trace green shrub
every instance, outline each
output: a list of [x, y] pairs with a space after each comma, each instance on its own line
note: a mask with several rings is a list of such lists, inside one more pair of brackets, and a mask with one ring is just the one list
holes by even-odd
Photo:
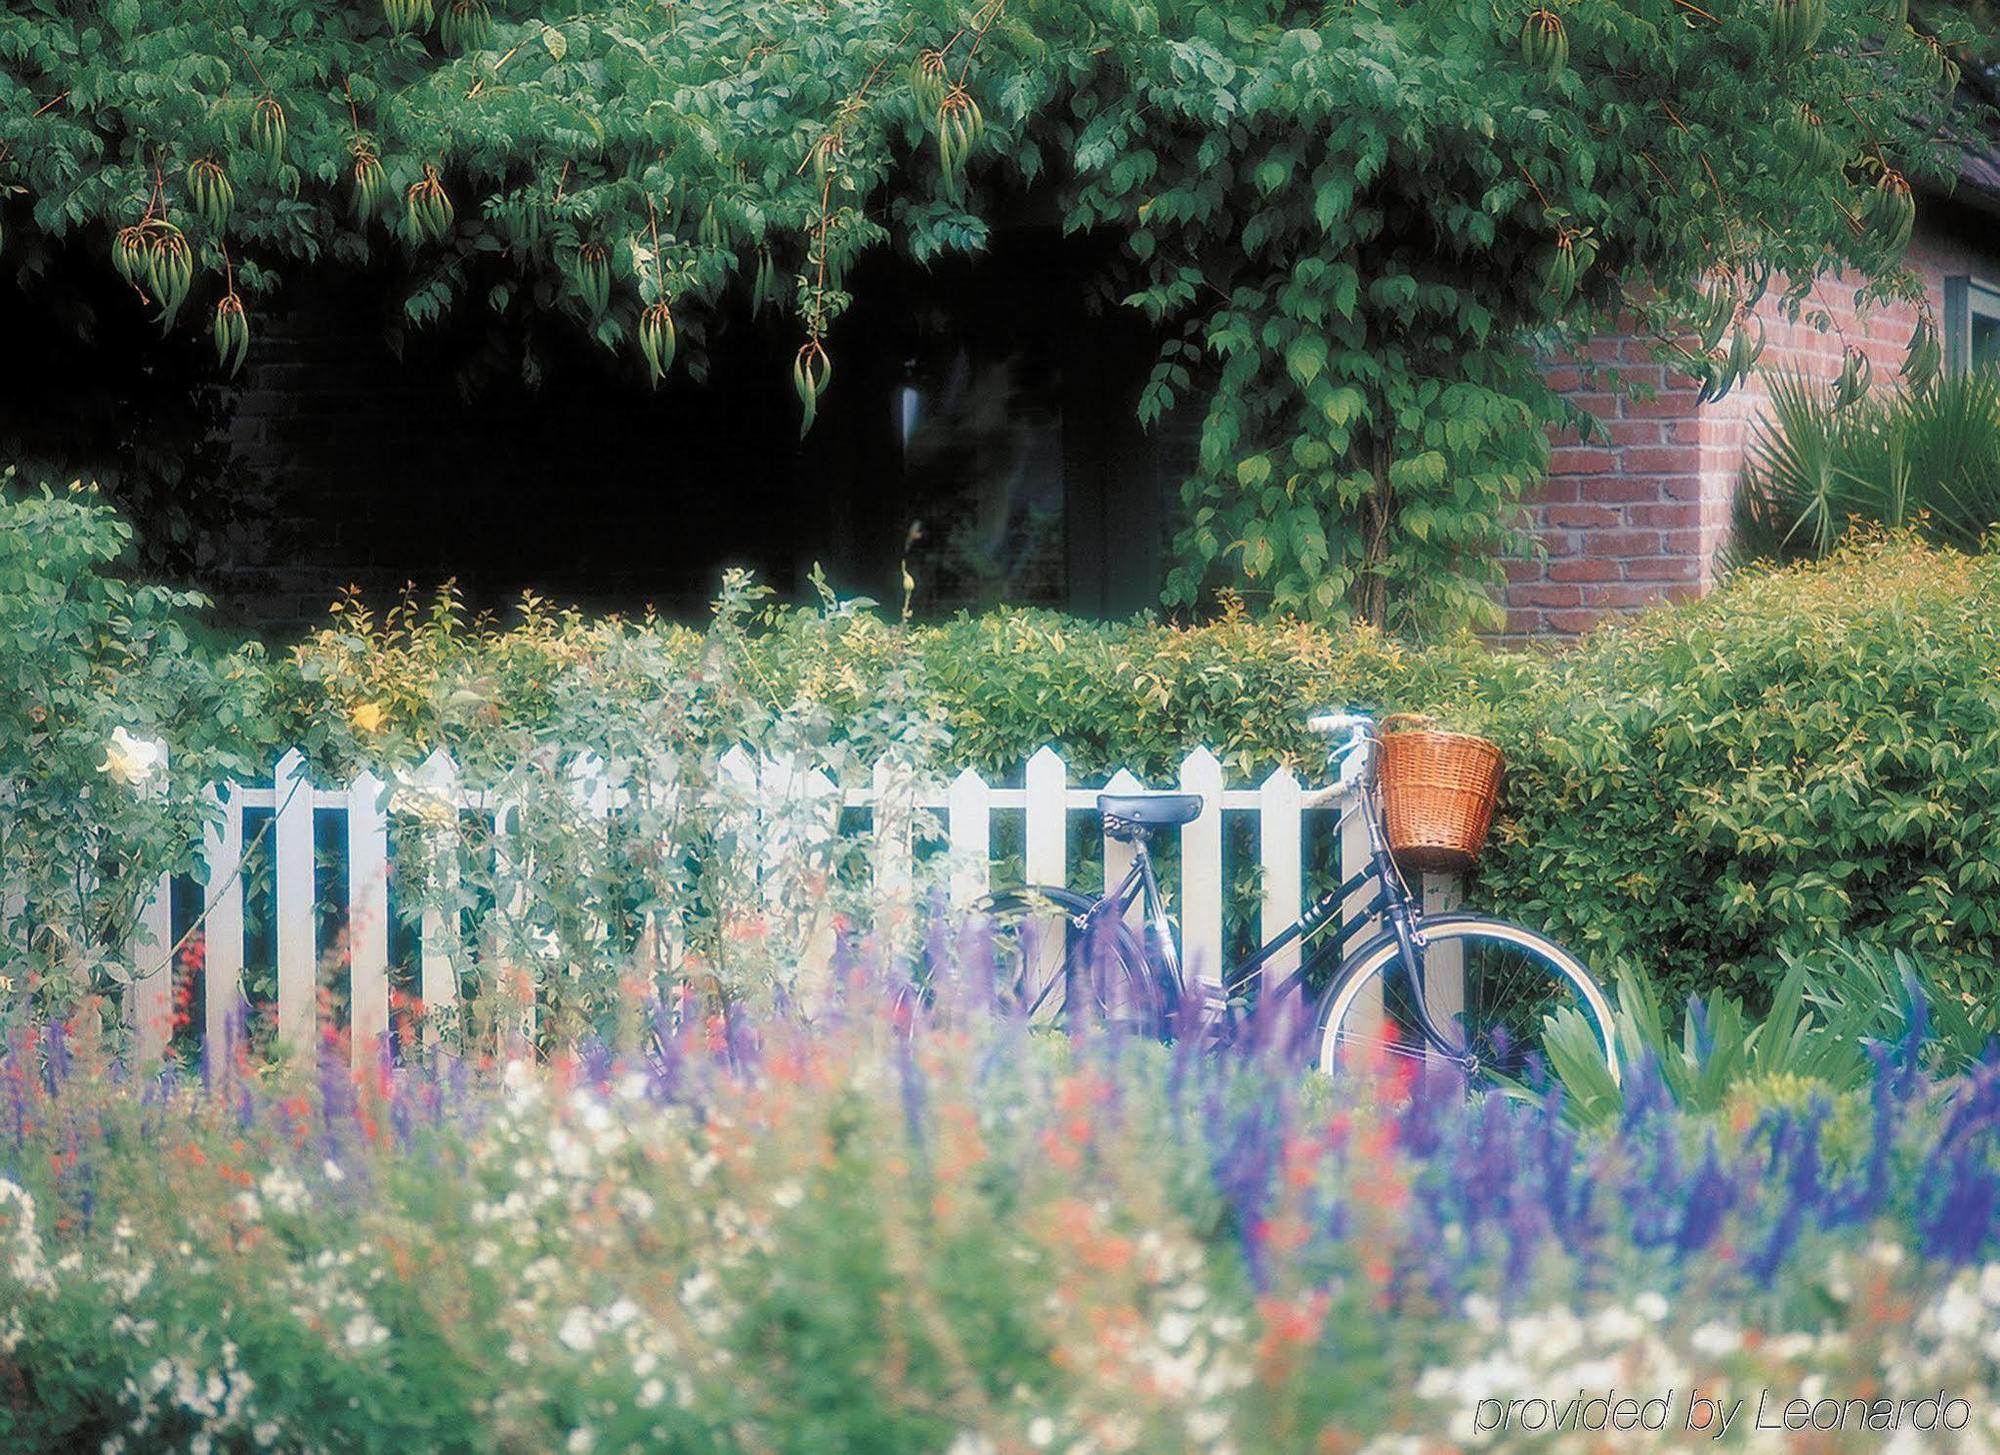
[[1782, 958], [1851, 937], [1907, 949], [1943, 966], [1945, 993], [1988, 989], [2000, 937], [2000, 701], [2000, 563], [1927, 548], [1908, 534], [1850, 542], [1822, 564], [1747, 574], [1703, 602], [1657, 612], [1598, 636], [1553, 669], [1531, 738], [1514, 743], [1499, 844], [1480, 882], [1480, 896], [1601, 958], [1631, 956], [1663, 979], [1668, 1004], [1692, 988], [1771, 980]]
[[[1232, 612], [1201, 626], [1086, 622], [1046, 612], [1008, 611], [907, 628], [863, 612], [775, 610], [722, 645], [663, 622], [594, 621], [533, 607], [514, 630], [469, 627], [450, 606], [406, 609], [391, 632], [349, 607], [282, 672], [290, 727], [319, 732], [332, 755], [419, 756], [437, 744], [562, 739], [578, 725], [554, 705], [563, 700], [611, 703], [689, 672], [750, 699], [764, 712], [803, 702], [832, 734], [864, 721], [895, 684], [952, 730], [936, 768], [1016, 781], [1028, 756], [1052, 742], [1082, 780], [1124, 765], [1150, 782], [1169, 783], [1187, 750], [1212, 746], [1234, 781], [1254, 781], [1282, 763], [1317, 778], [1319, 745], [1302, 730], [1306, 712], [1325, 705], [1472, 712], [1502, 745], [1510, 764], [1494, 842], [1471, 892], [1475, 902], [1547, 928], [1601, 964], [1630, 960], [1661, 975], [1668, 1005], [1695, 988], [1727, 987], [1759, 1004], [1788, 956], [1851, 937], [1906, 949], [1942, 967], [1945, 994], [1985, 991], [2000, 939], [1993, 889], [2000, 880], [2000, 684], [2000, 565], [1933, 548], [1906, 533], [1852, 542], [1818, 565], [1748, 572], [1703, 602], [1652, 612], [1562, 655], [1491, 651], [1471, 638], [1420, 648], [1368, 630], [1256, 621]], [[746, 719], [717, 707], [688, 736], [720, 746]]]
[[[34, 999], [44, 1011], [66, 1015], [85, 994], [163, 966], [167, 946], [130, 953], [138, 912], [163, 872], [191, 869], [201, 826], [200, 784], [268, 760], [267, 711], [254, 656], [223, 656], [194, 637], [201, 597], [129, 581], [132, 531], [91, 487], [20, 489], [11, 468], [0, 476], [0, 1031]], [[152, 745], [170, 744], [174, 760], [163, 766]]]

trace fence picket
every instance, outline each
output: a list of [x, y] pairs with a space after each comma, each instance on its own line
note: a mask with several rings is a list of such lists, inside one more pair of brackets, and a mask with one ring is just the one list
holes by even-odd
[[528, 963], [516, 963], [503, 936], [512, 925], [515, 948], [527, 953], [520, 930], [524, 923], [533, 868], [531, 852], [521, 846], [521, 808], [502, 800], [490, 806], [494, 855], [494, 891], [500, 912], [493, 917], [485, 942], [485, 984], [496, 986], [495, 1003], [500, 1008], [497, 1029], [498, 1051], [502, 1056], [517, 1059], [533, 1057], [539, 1022], [536, 979]]
[[348, 843], [348, 905], [347, 934], [350, 964], [351, 1063], [359, 1071], [377, 1056], [389, 1028], [388, 985], [388, 845], [386, 820], [382, 810], [383, 782], [366, 770], [351, 783], [346, 800]]
[[[1103, 835], [1103, 892], [1108, 895], [1121, 886], [1136, 857], [1136, 846], [1129, 842], [1115, 839], [1108, 835]], [[1128, 770], [1120, 769], [1108, 780], [1102, 792], [1116, 794], [1138, 794], [1146, 791], [1144, 785]], [[1135, 896], [1125, 918], [1137, 931], [1143, 923], [1143, 905]]]
[[1029, 759], [1025, 772], [1025, 882], [1033, 884], [1061, 887], [1067, 885], [1067, 768], [1060, 756], [1050, 746], [1043, 746]]
[[440, 748], [423, 763], [415, 779], [423, 792], [433, 796], [438, 804], [428, 834], [431, 879], [421, 920], [419, 994], [426, 1013], [424, 1038], [427, 1048], [435, 1049], [440, 1043], [439, 1020], [455, 1011], [458, 1002], [459, 964], [463, 952], [456, 906], [460, 886], [457, 766]]
[[[163, 874], [154, 884], [145, 903], [141, 906], [126, 954], [134, 979], [128, 989], [128, 1009], [136, 1035], [137, 1058], [141, 1064], [150, 1064], [164, 1057], [171, 1035], [173, 977], [172, 876]], [[163, 755], [159, 770], [163, 779], [169, 765]]]
[[[816, 828], [830, 839], [838, 831], [843, 795], [837, 783], [822, 770], [815, 768], [807, 772], [800, 780], [804, 796], [813, 805]], [[802, 982], [820, 986], [827, 982], [834, 957], [836, 933], [832, 913], [822, 913], [817, 917], [812, 935], [802, 951]], [[822, 903], [830, 903], [831, 895], [822, 895]]]
[[1200, 795], [1204, 803], [1200, 816], [1181, 828], [1181, 892], [1178, 902], [1183, 941], [1182, 962], [1189, 977], [1219, 991], [1225, 971], [1222, 914], [1224, 887], [1222, 848], [1223, 769], [1220, 762], [1207, 747], [1198, 747], [1184, 759], [1180, 771], [1180, 791]]
[[[455, 1009], [465, 954], [459, 890], [462, 814], [492, 815], [497, 906], [478, 931], [489, 951], [503, 1052], [531, 1054], [538, 1007], [500, 977], [514, 946], [504, 930], [529, 912], [534, 865], [521, 862], [520, 806], [464, 792], [455, 763], [440, 749], [390, 798], [374, 773], [363, 773], [346, 790], [314, 794], [298, 750], [279, 759], [270, 788], [231, 786], [210, 790], [215, 814], [203, 842], [207, 980], [202, 1019], [211, 1045], [226, 1048], [230, 1023], [243, 998], [245, 810], [273, 807], [279, 1036], [304, 1050], [315, 1035], [318, 966], [314, 808], [343, 813], [348, 843], [347, 916], [352, 989], [349, 1028], [357, 1068], [373, 1057], [389, 1024], [389, 819], [413, 814], [429, 842], [433, 876], [420, 918], [419, 975], [429, 1048], [440, 1045], [440, 1024]], [[843, 806], [875, 810], [872, 857], [877, 886], [906, 900], [913, 877], [917, 812], [944, 811], [950, 902], [963, 909], [991, 890], [994, 813], [1021, 812], [1027, 882], [1067, 885], [1069, 813], [1094, 806], [1098, 790], [1071, 786], [1067, 766], [1052, 746], [1027, 761], [1022, 787], [994, 787], [970, 768], [939, 785], [878, 762], [868, 788], [843, 790], [822, 769], [781, 761], [762, 763], [738, 746], [721, 758], [718, 777], [741, 820], [731, 832], [745, 856], [740, 868], [771, 894], [814, 893], [813, 870], [800, 879], [786, 872], [792, 847], [818, 854], [822, 836], [837, 834]], [[1256, 813], [1261, 877], [1259, 928], [1268, 939], [1296, 921], [1305, 889], [1304, 787], [1294, 772], [1280, 768], [1255, 788], [1230, 788], [1218, 757], [1199, 747], [1180, 764], [1177, 789], [1203, 797], [1202, 813], [1181, 829], [1176, 906], [1187, 972], [1213, 985], [1224, 963], [1225, 872], [1223, 827], [1226, 813]], [[141, 1055], [158, 1055], [168, 1042], [172, 976], [164, 973], [134, 984], [126, 1001]], [[171, 939], [169, 886], [164, 881], [129, 949], [142, 970], [165, 960]], [[627, 805], [588, 755], [573, 773], [579, 810], [600, 821]], [[662, 909], [636, 952], [649, 969], [678, 969], [680, 924]], [[832, 961], [831, 913], [806, 925], [800, 968], [809, 982]], [[1367, 827], [1350, 813], [1336, 829], [1342, 879], [1367, 867]], [[1448, 1015], [1464, 997], [1457, 968], [1443, 955], [1430, 964], [1433, 997]], [[1133, 863], [1134, 846], [1107, 839], [1102, 858], [1105, 889], [1117, 888]], [[1433, 875], [1423, 883], [1426, 906], [1436, 913], [1456, 904], [1457, 880]], [[1372, 886], [1363, 885], [1340, 908], [1345, 924], [1364, 916]], [[1129, 770], [1120, 769], [1102, 792], [1149, 792]], [[1267, 972], [1287, 975], [1302, 959], [1296, 944], [1271, 959]]]
[[947, 807], [951, 855], [950, 901], [954, 908], [965, 909], [989, 892], [991, 847], [990, 790], [984, 779], [968, 767], [950, 785]]
[[229, 1054], [232, 1020], [243, 1000], [244, 922], [243, 869], [244, 843], [242, 794], [236, 787], [210, 788], [206, 794], [217, 817], [205, 831], [203, 859], [207, 874], [203, 900], [204, 1031], [211, 1054]]
[[303, 755], [295, 748], [281, 757], [274, 775], [275, 904], [279, 1039], [297, 1049], [311, 1051], [316, 1016], [317, 963], [313, 816], [314, 796], [306, 775]]
[[[1260, 935], [1267, 942], [1295, 922], [1302, 908], [1303, 876], [1301, 785], [1291, 770], [1281, 768], [1270, 775], [1258, 791], [1258, 831], [1261, 880]], [[1301, 955], [1297, 941], [1273, 955], [1262, 971], [1274, 984], [1299, 966]]]

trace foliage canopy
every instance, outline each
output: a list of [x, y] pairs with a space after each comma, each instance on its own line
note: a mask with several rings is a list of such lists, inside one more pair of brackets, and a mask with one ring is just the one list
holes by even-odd
[[0, 184], [8, 261], [30, 288], [65, 238], [101, 252], [167, 326], [209, 326], [224, 368], [241, 363], [260, 294], [320, 260], [396, 259], [406, 271], [408, 324], [428, 325], [466, 298], [520, 323], [563, 313], [650, 372], [701, 367], [704, 337], [728, 308], [779, 306], [795, 316], [801, 344], [793, 379], [807, 425], [832, 382], [850, 265], [866, 249], [894, 245], [919, 261], [982, 248], [1001, 193], [1048, 188], [1068, 230], [1113, 229], [1126, 245], [1102, 287], [1158, 324], [1162, 343], [1140, 412], [1205, 411], [1169, 602], [1193, 603], [1222, 583], [1311, 616], [1461, 617], [1480, 608], [1519, 495], [1546, 464], [1546, 431], [1567, 409], [1541, 382], [1530, 349], [1634, 316], [1711, 389], [1725, 388], [1756, 356], [1747, 306], [1782, 276], [1790, 308], [1822, 316], [1814, 280], [1841, 271], [1870, 293], [1918, 295], [1894, 265], [1909, 232], [1913, 181], [1942, 175], [1925, 127], [1957, 71], [1945, 45], [1910, 28], [1901, 0], [1426, 0], [1315, 5], [1279, 0], [882, 0], [547, 4], [532, 0], [13, 1], [0, 18]]

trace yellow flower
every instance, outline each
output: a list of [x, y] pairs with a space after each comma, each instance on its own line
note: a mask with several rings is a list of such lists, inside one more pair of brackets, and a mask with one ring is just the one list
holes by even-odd
[[385, 710], [379, 703], [365, 702], [354, 706], [349, 712], [350, 721], [356, 730], [363, 733], [374, 733], [382, 727], [386, 716]]

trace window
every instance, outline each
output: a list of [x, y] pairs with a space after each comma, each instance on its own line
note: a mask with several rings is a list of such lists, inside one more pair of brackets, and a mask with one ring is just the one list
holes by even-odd
[[1978, 367], [2000, 367], [2000, 287], [1976, 278], [1962, 276], [1945, 279], [1945, 355], [1947, 368], [1954, 373]]

